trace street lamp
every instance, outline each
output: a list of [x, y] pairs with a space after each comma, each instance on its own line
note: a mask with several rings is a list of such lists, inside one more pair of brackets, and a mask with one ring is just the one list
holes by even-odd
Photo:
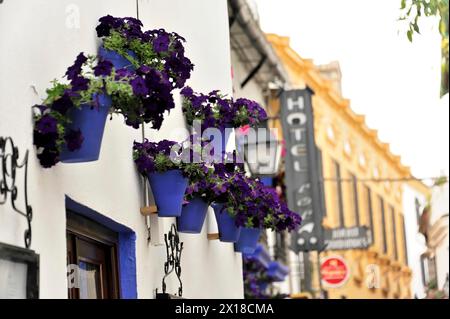
[[252, 175], [262, 177], [269, 177], [276, 176], [279, 170], [281, 160], [282, 144], [273, 131], [268, 129], [267, 123], [257, 128], [248, 128], [237, 130], [238, 151], [243, 153], [245, 161]]

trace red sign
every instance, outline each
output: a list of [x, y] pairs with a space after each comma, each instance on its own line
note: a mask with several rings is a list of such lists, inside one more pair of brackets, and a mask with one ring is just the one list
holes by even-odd
[[327, 257], [322, 261], [320, 269], [322, 281], [324, 285], [332, 288], [342, 286], [348, 279], [350, 272], [348, 266], [346, 262], [342, 257], [338, 256], [331, 256]]

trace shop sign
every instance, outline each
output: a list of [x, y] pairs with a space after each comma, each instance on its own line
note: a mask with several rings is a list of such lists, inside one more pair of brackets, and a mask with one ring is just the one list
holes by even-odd
[[345, 284], [348, 279], [350, 275], [349, 268], [346, 261], [342, 257], [338, 256], [330, 256], [322, 260], [320, 268], [320, 272], [323, 285], [330, 288], [337, 288]]
[[360, 249], [364, 249], [368, 248], [371, 244], [371, 232], [369, 228], [365, 226], [357, 226], [346, 228], [344, 227], [332, 229], [328, 229], [324, 230], [324, 236], [325, 240], [326, 250], [337, 250]]

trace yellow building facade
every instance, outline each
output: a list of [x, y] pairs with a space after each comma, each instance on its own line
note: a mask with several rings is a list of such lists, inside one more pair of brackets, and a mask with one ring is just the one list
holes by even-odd
[[[321, 254], [322, 258], [328, 255], [338, 255], [344, 258], [350, 268], [350, 278], [339, 288], [326, 289], [330, 298], [411, 298], [411, 271], [407, 265], [407, 257], [402, 200], [402, 179], [411, 177], [410, 169], [401, 163], [400, 157], [392, 154], [389, 145], [380, 141], [376, 131], [366, 126], [364, 116], [355, 114], [350, 107], [350, 101], [340, 95], [340, 85], [310, 60], [301, 58], [289, 45], [289, 38], [271, 34], [267, 38], [277, 53], [290, 77], [291, 89], [309, 87], [314, 91], [313, 106], [316, 143], [322, 155], [325, 197], [327, 213], [323, 221], [324, 228], [350, 227], [358, 225], [372, 228], [373, 245], [368, 249], [357, 249], [342, 251], [326, 251]], [[270, 116], [277, 115], [280, 106], [275, 100], [269, 107]], [[280, 126], [279, 122], [273, 125]]]

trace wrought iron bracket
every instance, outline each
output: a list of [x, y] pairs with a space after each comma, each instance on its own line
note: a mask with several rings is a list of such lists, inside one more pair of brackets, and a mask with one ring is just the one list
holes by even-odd
[[[14, 211], [26, 218], [28, 227], [25, 231], [24, 236], [25, 247], [29, 248], [31, 244], [32, 234], [31, 224], [32, 218], [32, 208], [28, 202], [27, 183], [28, 161], [28, 156], [29, 152], [27, 149], [21, 163], [19, 163], [19, 150], [15, 145], [13, 139], [10, 137], [0, 137], [0, 205], [3, 205], [7, 203], [9, 197], [12, 208]], [[18, 208], [16, 204], [16, 201], [18, 197], [18, 188], [16, 184], [17, 171], [23, 168], [24, 174], [23, 195], [25, 208], [23, 210]]]
[[166, 252], [167, 260], [164, 264], [164, 270], [165, 274], [162, 280], [162, 294], [158, 294], [158, 290], [156, 289], [157, 298], [161, 298], [161, 296], [167, 296], [166, 289], [167, 289], [165, 281], [168, 276], [174, 271], [179, 282], [178, 295], [175, 297], [182, 297], [183, 289], [181, 278], [181, 255], [183, 248], [183, 242], [180, 241], [177, 229], [175, 225], [176, 224], [172, 224], [169, 233], [164, 234], [164, 238], [166, 247]]

